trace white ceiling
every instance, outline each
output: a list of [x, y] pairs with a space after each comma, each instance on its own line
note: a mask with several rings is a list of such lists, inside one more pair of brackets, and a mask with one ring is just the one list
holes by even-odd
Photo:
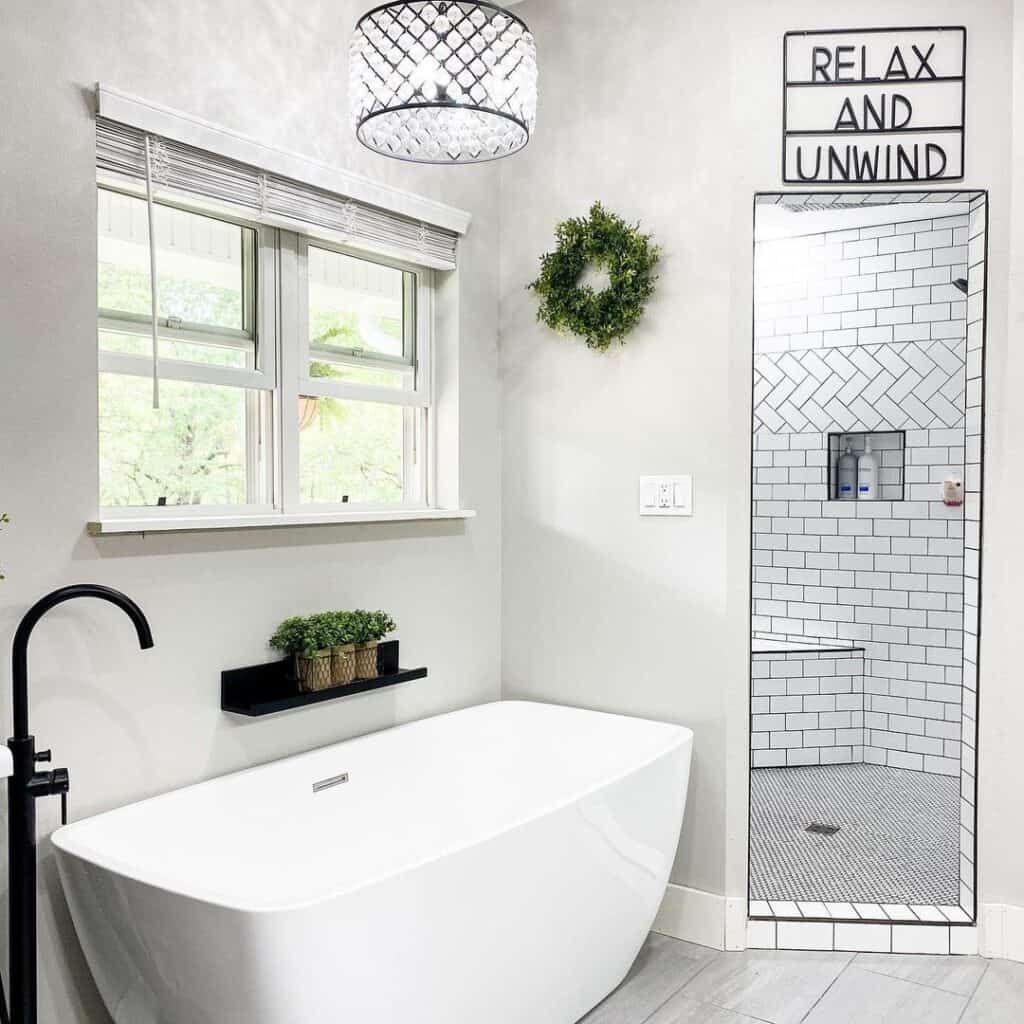
[[969, 203], [898, 203], [795, 213], [781, 205], [757, 205], [756, 210], [755, 237], [757, 241], [883, 224], [969, 214]]

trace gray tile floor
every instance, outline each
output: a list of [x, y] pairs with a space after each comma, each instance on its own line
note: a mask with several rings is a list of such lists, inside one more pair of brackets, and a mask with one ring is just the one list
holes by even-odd
[[[750, 886], [752, 899], [914, 904], [958, 905], [959, 893], [959, 779], [873, 765], [851, 765], [755, 769], [751, 774]], [[839, 832], [829, 837], [804, 831], [813, 822], [840, 826]]]
[[580, 1024], [842, 1024], [1020, 1024], [1024, 1019], [1024, 964], [969, 957], [920, 956], [776, 951], [720, 952], [652, 933], [623, 984], [586, 1016]]

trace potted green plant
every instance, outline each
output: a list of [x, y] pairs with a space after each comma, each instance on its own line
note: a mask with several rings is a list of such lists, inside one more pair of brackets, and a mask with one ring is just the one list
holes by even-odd
[[352, 636], [355, 643], [356, 675], [360, 678], [372, 678], [378, 674], [377, 663], [377, 645], [387, 634], [396, 628], [396, 624], [388, 613], [382, 611], [370, 612], [362, 609], [351, 613]]
[[354, 645], [356, 678], [370, 678], [376, 675], [376, 644], [374, 643], [369, 613], [363, 610], [356, 610], [349, 613], [350, 634]]
[[294, 657], [296, 675], [300, 689], [307, 691], [326, 689], [332, 685], [331, 650], [333, 635], [329, 624], [322, 615], [303, 617], [290, 617], [282, 622], [270, 639], [271, 646]]
[[331, 659], [332, 681], [334, 685], [346, 685], [352, 682], [356, 676], [356, 661], [355, 646], [352, 635], [353, 630], [350, 612], [339, 611], [327, 613], [332, 640], [331, 649]]

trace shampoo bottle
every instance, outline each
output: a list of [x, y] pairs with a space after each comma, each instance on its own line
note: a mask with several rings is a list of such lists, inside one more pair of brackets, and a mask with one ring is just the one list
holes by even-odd
[[870, 438], [866, 438], [864, 452], [857, 461], [857, 500], [877, 500], [878, 459], [872, 452]]
[[845, 452], [839, 457], [837, 472], [837, 499], [842, 500], [854, 500], [857, 496], [857, 488], [858, 466], [856, 457], [852, 453], [848, 437], [844, 438]]

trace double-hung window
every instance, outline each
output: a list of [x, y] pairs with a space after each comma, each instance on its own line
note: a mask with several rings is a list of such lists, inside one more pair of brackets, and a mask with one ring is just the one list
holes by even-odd
[[158, 203], [155, 209], [157, 283], [159, 407], [154, 408], [149, 235], [146, 201], [132, 194], [100, 187], [98, 191], [99, 488], [101, 509], [189, 507], [222, 510], [247, 507], [271, 509], [274, 504], [271, 466], [273, 399], [277, 377], [275, 332], [266, 315], [264, 289], [273, 290], [273, 231]]
[[395, 261], [366, 259], [312, 238], [298, 238], [299, 281], [303, 292], [298, 329], [301, 340], [297, 454], [298, 500], [304, 505], [329, 507], [352, 503], [364, 506], [425, 505], [427, 496], [428, 432], [430, 397], [429, 341], [431, 330], [432, 271]]
[[209, 211], [204, 205], [159, 200], [154, 204], [157, 350], [154, 355], [148, 208], [143, 193], [99, 185], [98, 202], [99, 486], [101, 518], [229, 516], [255, 514], [423, 509], [429, 507], [433, 456], [431, 351], [434, 275], [432, 268], [348, 248], [325, 238]]
[[[324, 165], [101, 86], [97, 92], [99, 520], [95, 532], [320, 521], [463, 516], [458, 506], [457, 425], [457, 241], [470, 222], [463, 211]], [[435, 375], [445, 398], [440, 408], [435, 404]], [[445, 459], [437, 459], [437, 437], [444, 437]]]

